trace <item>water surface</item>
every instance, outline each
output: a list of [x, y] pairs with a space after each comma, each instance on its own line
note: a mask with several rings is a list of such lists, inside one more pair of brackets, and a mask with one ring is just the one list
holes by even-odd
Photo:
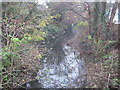
[[38, 73], [37, 72], [38, 82], [42, 84], [43, 88], [78, 88], [83, 87], [85, 83], [84, 84], [85, 79], [82, 75], [85, 71], [84, 65], [84, 61], [79, 58], [79, 56], [80, 56], [78, 51], [73, 48], [75, 47], [71, 47], [66, 43], [75, 35], [71, 32], [73, 31], [70, 31], [66, 33], [57, 38], [56, 38], [49, 40], [49, 43], [47, 44], [46, 45], [48, 49], [49, 50], [47, 55], [43, 60], [41, 64], [42, 64], [42, 66]]

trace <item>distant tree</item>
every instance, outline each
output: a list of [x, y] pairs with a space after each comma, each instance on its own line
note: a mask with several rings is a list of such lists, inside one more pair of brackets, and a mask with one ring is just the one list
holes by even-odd
[[101, 4], [102, 8], [101, 13], [101, 18], [102, 30], [106, 30], [106, 2], [101, 2], [102, 6]]
[[115, 2], [112, 9], [111, 15], [109, 20], [110, 24], [110, 28], [111, 26], [111, 25], [115, 16], [118, 5], [118, 2]]
[[[2, 33], [1, 24], [0, 25], [0, 51], [2, 48], [2, 36], [1, 38]], [[3, 68], [2, 65], [1, 55], [0, 56], [0, 73], [1, 73]], [[0, 90], [2, 87], [2, 76], [0, 74]], [[0, 13], [0, 21], [2, 21], [2, 16], [1, 18], [2, 14], [1, 12]], [[1, 6], [2, 6], [0, 2], [0, 11], [1, 11], [2, 8]], [[1, 53], [1, 50], [0, 52]]]
[[100, 15], [100, 2], [95, 2], [95, 5], [93, 11], [94, 11], [93, 14], [93, 24], [94, 36], [97, 40], [98, 37], [98, 27], [99, 21], [100, 17], [99, 19]]

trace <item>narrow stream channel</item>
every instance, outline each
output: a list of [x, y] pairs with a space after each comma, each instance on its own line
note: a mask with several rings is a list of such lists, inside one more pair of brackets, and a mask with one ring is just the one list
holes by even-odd
[[48, 48], [49, 50], [50, 48], [50, 50], [46, 58], [44, 59], [42, 65], [44, 66], [39, 70], [38, 74], [39, 80], [38, 78], [39, 84], [40, 82], [43, 86], [43, 88], [68, 88], [73, 87], [75, 88], [84, 86], [84, 78], [81, 77], [83, 76], [81, 76], [85, 69], [84, 68], [84, 61], [82, 61], [79, 57], [79, 53], [78, 51], [73, 48], [75, 47], [71, 47], [67, 44], [68, 40], [69, 40], [75, 35], [71, 32], [73, 31], [70, 31], [66, 33], [57, 38], [53, 39], [50, 40], [50, 43], [47, 44]]
[[56, 38], [49, 40], [49, 43], [47, 44], [46, 45], [49, 51], [48, 52], [48, 53], [41, 63], [42, 65], [41, 69], [39, 70], [37, 74], [39, 84], [40, 83], [42, 87], [43, 88], [77, 88], [84, 87], [85, 85], [85, 79], [82, 75], [85, 71], [84, 61], [80, 59], [79, 55], [80, 56], [78, 51], [73, 48], [75, 47], [70, 47], [67, 43], [68, 41], [74, 37], [74, 35], [72, 31], [70, 31]]

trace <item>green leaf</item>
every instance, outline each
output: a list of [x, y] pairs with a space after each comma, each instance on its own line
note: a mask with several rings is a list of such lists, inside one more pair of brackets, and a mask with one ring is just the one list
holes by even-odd
[[41, 59], [42, 57], [42, 55], [40, 54], [36, 57]]
[[41, 40], [44, 40], [44, 38], [42, 37], [37, 37]]
[[120, 85], [120, 80], [116, 78], [112, 79], [114, 82], [115, 80], [114, 85]]
[[31, 39], [32, 41], [32, 37], [28, 37], [29, 42]]
[[93, 38], [91, 37], [93, 36], [89, 35], [86, 37], [90, 40]]
[[6, 82], [8, 79], [8, 75], [4, 75], [3, 78]]
[[19, 38], [12, 38], [10, 39], [14, 42], [19, 42], [20, 41]]
[[109, 54], [105, 54], [107, 55], [102, 56], [102, 58], [106, 59], [111, 57], [113, 55]]
[[28, 44], [29, 42], [23, 38], [22, 38], [20, 42], [20, 43], [24, 44]]
[[110, 44], [112, 44], [118, 42], [114, 40], [112, 41], [107, 42]]

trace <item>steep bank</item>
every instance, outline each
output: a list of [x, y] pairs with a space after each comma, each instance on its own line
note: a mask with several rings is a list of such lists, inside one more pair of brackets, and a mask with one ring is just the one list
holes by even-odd
[[[105, 41], [102, 41], [101, 44], [97, 43], [95, 44], [92, 39], [92, 37], [89, 38], [89, 28], [86, 26], [80, 26], [78, 30], [76, 31], [80, 32], [76, 34], [73, 38], [74, 39], [69, 40], [68, 42], [70, 46], [76, 47], [76, 49], [80, 52], [80, 56], [85, 62], [86, 69], [86, 73], [85, 76], [86, 76], [89, 83], [87, 87], [97, 88], [99, 87], [106, 88], [110, 87], [118, 88], [119, 86], [119, 82], [114, 80], [119, 80], [117, 79], [118, 73], [117, 75], [118, 57], [118, 48], [117, 50], [118, 44], [116, 43], [112, 44], [107, 42], [110, 42], [110, 39]], [[116, 30], [115, 28], [113, 33], [111, 30], [111, 40], [116, 41], [117, 41], [117, 35], [114, 36], [115, 33], [114, 32], [117, 32], [117, 27]], [[106, 46], [107, 48], [107, 49], [103, 47]], [[101, 41], [101, 38], [100, 39]], [[98, 45], [100, 46], [97, 46]], [[101, 51], [98, 51], [99, 50]]]

